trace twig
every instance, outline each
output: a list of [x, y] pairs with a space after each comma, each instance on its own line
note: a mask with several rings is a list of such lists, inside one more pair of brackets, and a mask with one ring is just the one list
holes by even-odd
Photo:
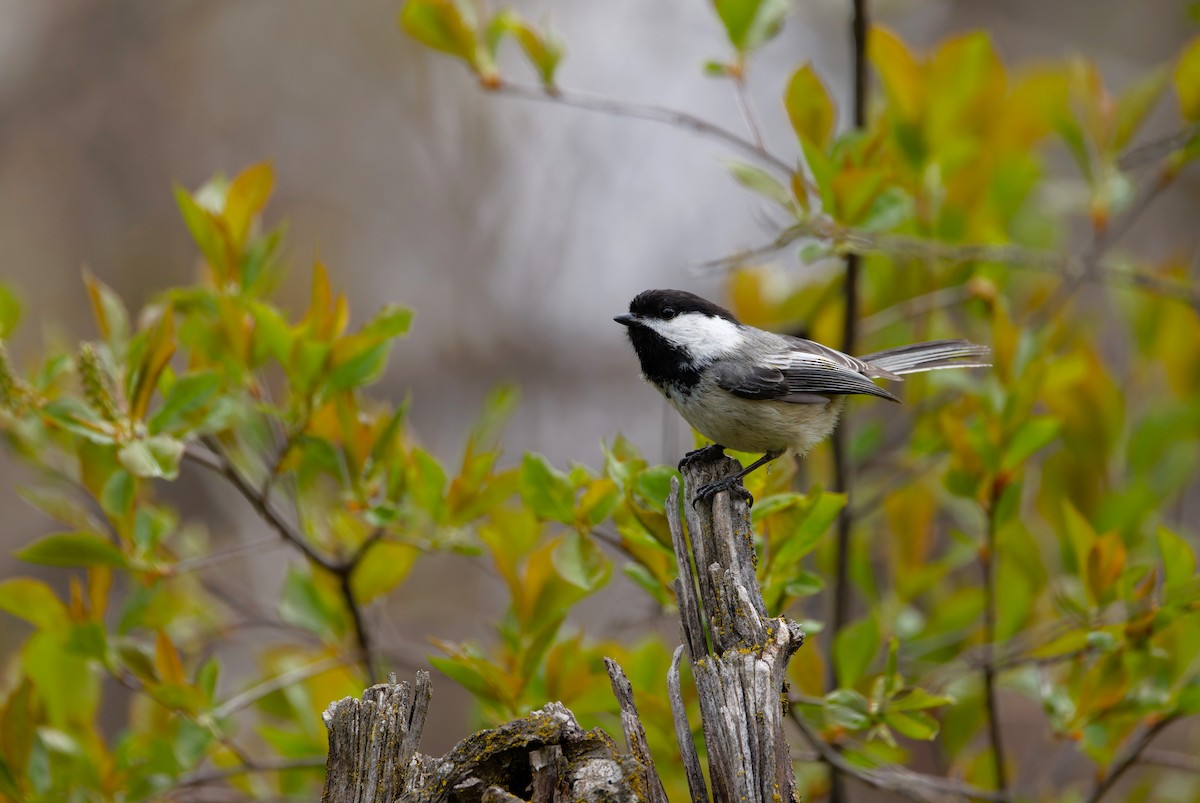
[[760, 154], [767, 154], [763, 132], [758, 122], [751, 102], [748, 96], [744, 71], [740, 70], [732, 78], [736, 100], [747, 127]]
[[257, 684], [227, 700], [212, 710], [211, 719], [218, 720], [224, 718], [254, 703], [272, 693], [350, 662], [346, 657], [334, 656], [284, 672], [272, 678]]
[[1192, 755], [1163, 750], [1144, 749], [1138, 759], [1139, 763], [1169, 768], [1200, 775], [1200, 759]]
[[300, 533], [291, 527], [268, 499], [261, 496], [257, 491], [233, 466], [228, 458], [214, 441], [206, 439], [205, 444], [210, 451], [209, 455], [189, 447], [185, 452], [184, 458], [210, 469], [224, 477], [251, 505], [259, 516], [282, 538], [301, 552], [308, 560], [330, 572], [337, 573], [340, 566], [311, 547]]
[[278, 538], [268, 537], [241, 544], [225, 550], [194, 558], [185, 559], [178, 562], [171, 568], [174, 576], [205, 570], [229, 561], [262, 551], [278, 548], [281, 543]]
[[898, 765], [892, 765], [885, 768], [869, 769], [853, 764], [811, 729], [795, 709], [791, 709], [788, 715], [820, 756], [822, 761], [839, 773], [852, 777], [869, 786], [897, 794], [914, 801], [936, 801], [947, 795], [968, 799], [972, 799], [1004, 803], [1010, 799], [1006, 793], [988, 790], [962, 783], [914, 772]]
[[1034, 318], [1034, 328], [1039, 328], [1052, 319], [1083, 284], [1095, 280], [1100, 270], [1100, 259], [1128, 233], [1162, 191], [1171, 185], [1173, 175], [1162, 171], [1119, 221], [1097, 233], [1081, 258], [1079, 267], [1070, 278], [1058, 286], [1055, 292], [1038, 311]]
[[371, 685], [376, 684], [379, 680], [371, 635], [366, 623], [363, 611], [354, 594], [352, 583], [353, 568], [339, 574], [339, 580], [340, 590], [351, 616], [357, 642], [367, 673], [368, 679]]
[[487, 89], [496, 93], [545, 102], [622, 117], [647, 120], [689, 130], [722, 142], [763, 164], [790, 176], [795, 168], [785, 160], [768, 152], [757, 144], [721, 126], [689, 113], [654, 105], [635, 103], [579, 91], [554, 89], [505, 81]]
[[[832, 631], [835, 636], [843, 629], [849, 620], [852, 601], [850, 583], [850, 554], [854, 517], [852, 503], [853, 484], [849, 448], [849, 421], [843, 415], [843, 422], [834, 430], [831, 442], [834, 466], [833, 491], [845, 494], [847, 502], [837, 516], [835, 543], [835, 574], [833, 585]], [[867, 0], [853, 0], [852, 31], [853, 55], [853, 127], [861, 130], [866, 121], [866, 104], [868, 87], [867, 58], [868, 15]], [[844, 312], [841, 348], [845, 353], [854, 354], [858, 337], [859, 293], [861, 258], [858, 253], [849, 253], [846, 257], [843, 291]], [[830, 803], [842, 803], [846, 796], [839, 764], [830, 762], [831, 774]], [[830, 638], [827, 686], [836, 687], [836, 678], [833, 671], [832, 648], [834, 639]]]
[[1117, 167], [1121, 170], [1129, 170], [1165, 158], [1175, 151], [1187, 145], [1195, 139], [1200, 136], [1200, 124], [1194, 124], [1160, 138], [1143, 144], [1130, 149], [1120, 156], [1117, 162]]
[[285, 771], [299, 769], [324, 768], [326, 761], [325, 757], [312, 757], [314, 758], [271, 761], [257, 761], [237, 766], [216, 769], [194, 775], [176, 784], [174, 788], [181, 788], [204, 785], [242, 775]]
[[1105, 774], [1099, 778], [1090, 792], [1086, 797], [1084, 803], [1097, 803], [1130, 767], [1137, 763], [1143, 752], [1154, 738], [1177, 718], [1178, 714], [1171, 714], [1145, 727], [1139, 733], [1128, 740], [1122, 753], [1110, 766]]
[[997, 671], [991, 662], [996, 636], [997, 604], [995, 581], [996, 529], [996, 509], [1002, 488], [994, 482], [988, 507], [985, 542], [980, 552], [980, 566], [982, 574], [984, 596], [983, 637], [984, 662], [982, 668], [989, 739], [993, 754], [994, 772], [998, 789], [1006, 793], [1008, 788], [1006, 758], [1000, 721], [996, 687]]

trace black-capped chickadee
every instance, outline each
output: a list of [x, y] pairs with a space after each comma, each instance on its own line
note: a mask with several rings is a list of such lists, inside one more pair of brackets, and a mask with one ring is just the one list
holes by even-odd
[[628, 311], [613, 319], [628, 328], [628, 335], [641, 364], [643, 378], [657, 388], [694, 429], [715, 443], [685, 456], [685, 462], [711, 450], [721, 454], [726, 447], [739, 451], [764, 453], [763, 457], [728, 478], [700, 487], [695, 498], [708, 498], [725, 489], [752, 499], [739, 483], [746, 474], [790, 451], [803, 455], [833, 431], [847, 395], [866, 394], [898, 402], [898, 397], [871, 381], [878, 378], [901, 381], [902, 375], [944, 368], [989, 366], [989, 348], [961, 340], [940, 340], [899, 347], [856, 358], [812, 341], [771, 333], [740, 323], [729, 311], [692, 293], [675, 290], [647, 290], [634, 298]]

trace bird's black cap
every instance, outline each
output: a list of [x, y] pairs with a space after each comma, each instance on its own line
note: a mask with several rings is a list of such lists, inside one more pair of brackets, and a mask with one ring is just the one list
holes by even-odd
[[[656, 289], [642, 292], [635, 297], [630, 304], [629, 311], [631, 315], [643, 318], [669, 318], [686, 313], [700, 313], [713, 317], [720, 317], [735, 323], [739, 323], [735, 316], [724, 308], [690, 292], [670, 289]], [[626, 320], [621, 320], [626, 316], [619, 316], [616, 320], [627, 325]]]

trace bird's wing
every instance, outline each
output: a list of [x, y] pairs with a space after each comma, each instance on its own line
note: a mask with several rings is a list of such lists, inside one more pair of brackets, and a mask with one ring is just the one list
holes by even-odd
[[[874, 383], [855, 365], [860, 362], [825, 347], [798, 349], [793, 349], [789, 348], [769, 354], [763, 363], [751, 365], [730, 360], [719, 360], [711, 366], [717, 385], [739, 397], [757, 400], [775, 400], [796, 403], [823, 403], [829, 395], [867, 394], [897, 401], [896, 397]], [[832, 352], [835, 357], [824, 352]]]

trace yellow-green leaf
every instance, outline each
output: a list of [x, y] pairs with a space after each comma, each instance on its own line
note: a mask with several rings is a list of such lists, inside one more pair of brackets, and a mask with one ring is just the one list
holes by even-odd
[[1177, 63], [1173, 75], [1175, 89], [1179, 99], [1181, 117], [1192, 122], [1200, 120], [1200, 35], [1187, 44]]
[[1160, 68], [1141, 78], [1125, 89], [1117, 99], [1113, 147], [1117, 150], [1124, 148], [1156, 105], [1166, 87], [1168, 76], [1167, 68]]
[[69, 624], [69, 615], [66, 607], [49, 586], [41, 581], [24, 577], [0, 581], [0, 609], [5, 611], [30, 623], [42, 630], [62, 630]]
[[868, 56], [880, 77], [892, 107], [903, 121], [913, 122], [919, 118], [924, 102], [924, 92], [921, 66], [901, 40], [893, 33], [885, 28], [875, 26], [870, 32], [868, 38]]
[[71, 532], [48, 535], [15, 552], [15, 556], [27, 562], [42, 565], [66, 567], [78, 567], [102, 565], [124, 567], [128, 565], [128, 561], [119, 548], [100, 536], [90, 532]]
[[244, 245], [250, 226], [265, 206], [273, 190], [275, 178], [271, 164], [266, 161], [251, 166], [234, 178], [228, 188], [222, 217], [232, 244], [235, 249], [240, 251]]
[[400, 26], [410, 35], [426, 46], [462, 59], [474, 68], [477, 64], [477, 37], [470, 20], [465, 16], [458, 3], [453, 0], [409, 0], [400, 12]]
[[827, 147], [834, 130], [836, 111], [826, 87], [809, 64], [805, 64], [791, 76], [784, 93], [784, 104], [796, 135], [823, 149]]

